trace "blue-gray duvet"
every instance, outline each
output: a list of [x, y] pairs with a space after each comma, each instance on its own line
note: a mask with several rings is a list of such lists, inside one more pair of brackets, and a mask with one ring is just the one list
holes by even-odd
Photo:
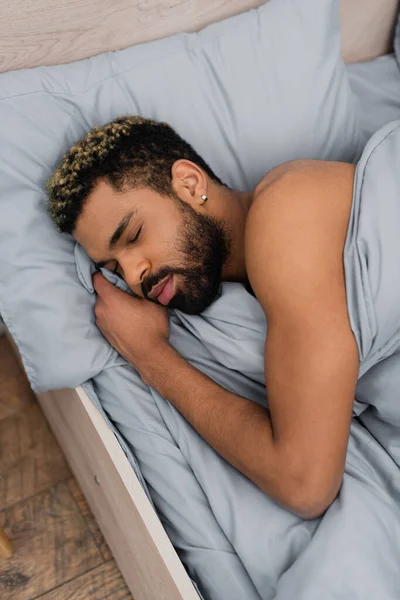
[[[213, 451], [175, 409], [156, 392], [145, 385], [135, 371], [125, 363], [106, 369], [85, 386], [92, 397], [101, 400], [101, 405], [124, 438], [125, 447], [157, 510], [168, 534], [204, 598], [208, 600], [399, 600], [400, 594], [400, 121], [386, 126], [369, 141], [357, 168], [353, 204], [344, 255], [349, 316], [360, 354], [360, 376], [357, 389], [343, 485], [337, 498], [322, 518], [312, 521], [303, 521], [278, 505]], [[186, 359], [223, 386], [256, 402], [266, 405], [263, 354], [267, 326], [260, 305], [241, 285], [226, 283], [217, 301], [199, 317], [171, 311], [171, 342]], [[79, 247], [76, 254], [82, 279], [89, 285], [90, 273]]]

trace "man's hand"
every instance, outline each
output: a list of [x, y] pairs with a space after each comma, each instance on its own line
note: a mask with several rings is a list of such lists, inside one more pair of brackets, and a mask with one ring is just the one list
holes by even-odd
[[146, 300], [132, 297], [117, 288], [106, 280], [100, 273], [96, 273], [93, 278], [94, 287], [98, 296], [95, 308], [96, 323], [104, 336], [115, 349], [131, 364], [140, 372], [146, 361], [154, 360], [158, 347], [168, 345], [169, 327], [168, 313], [166, 308]]

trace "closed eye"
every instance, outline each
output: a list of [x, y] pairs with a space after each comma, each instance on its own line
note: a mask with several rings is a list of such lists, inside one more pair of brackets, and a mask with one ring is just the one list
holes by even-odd
[[142, 226], [141, 226], [134, 237], [129, 240], [128, 241], [128, 245], [129, 245], [133, 244], [137, 242], [140, 236], [142, 230]]

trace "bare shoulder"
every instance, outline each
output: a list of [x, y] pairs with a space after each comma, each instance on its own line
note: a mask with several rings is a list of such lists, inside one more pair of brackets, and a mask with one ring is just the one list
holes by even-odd
[[249, 280], [255, 293], [264, 306], [269, 303], [269, 290], [275, 297], [278, 289], [288, 292], [295, 288], [300, 296], [303, 287], [309, 289], [325, 277], [330, 277], [330, 286], [344, 286], [342, 258], [352, 201], [355, 166], [345, 163], [307, 160], [288, 163], [274, 169], [262, 180], [255, 190], [253, 203], [249, 211], [245, 232], [245, 256]]
[[287, 177], [299, 177], [304, 178], [312, 176], [321, 178], [334, 177], [346, 177], [346, 173], [354, 174], [356, 166], [352, 164], [343, 162], [306, 159], [299, 159], [284, 163], [272, 169], [265, 175], [256, 188], [256, 194], [260, 193], [264, 188], [274, 183], [281, 182]]
[[304, 194], [315, 199], [319, 197], [319, 205], [324, 205], [328, 209], [327, 202], [331, 200], [336, 200], [333, 205], [337, 206], [338, 202], [345, 203], [351, 200], [356, 166], [349, 163], [312, 160], [296, 160], [282, 164], [268, 172], [255, 189], [252, 208], [260, 209], [262, 205], [273, 199], [290, 203], [301, 203], [305, 201]]

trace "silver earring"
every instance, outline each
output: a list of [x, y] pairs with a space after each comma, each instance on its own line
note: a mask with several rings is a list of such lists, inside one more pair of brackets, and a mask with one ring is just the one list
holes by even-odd
[[202, 203], [201, 201], [201, 205], [203, 205], [207, 202], [208, 198], [208, 196], [203, 194], [201, 197]]

